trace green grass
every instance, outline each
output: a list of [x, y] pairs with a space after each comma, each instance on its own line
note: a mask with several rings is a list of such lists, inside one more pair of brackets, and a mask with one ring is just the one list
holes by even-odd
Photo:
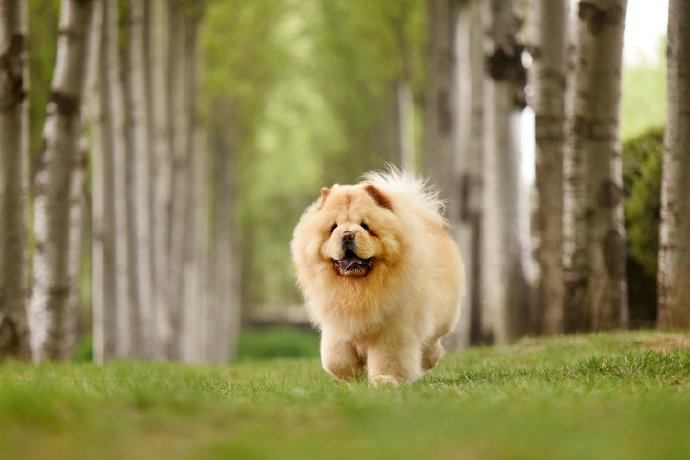
[[90, 364], [40, 365], [5, 363], [0, 368], [0, 450], [2, 458], [318, 458], [338, 459], [445, 458], [681, 459], [690, 458], [690, 334], [628, 333], [525, 340], [512, 347], [484, 348], [449, 355], [440, 366], [417, 383], [397, 389], [369, 387], [363, 382], [345, 386], [324, 374], [316, 358], [245, 361], [232, 366], [205, 367], [168, 364], [119, 363], [100, 367]]

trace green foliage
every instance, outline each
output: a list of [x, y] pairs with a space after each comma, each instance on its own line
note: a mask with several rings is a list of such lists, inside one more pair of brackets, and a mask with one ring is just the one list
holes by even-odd
[[690, 454], [690, 361], [689, 336], [653, 333], [628, 333], [529, 339], [511, 347], [481, 348], [448, 355], [437, 368], [417, 383], [397, 389], [368, 387], [365, 382], [343, 385], [324, 373], [317, 359], [283, 359], [214, 367], [161, 364], [118, 363], [102, 366], [87, 364], [33, 364], [5, 363], [0, 378], [0, 441], [4, 458], [93, 458], [95, 453], [106, 458], [359, 458], [496, 458], [613, 459], [688, 458]]
[[660, 191], [664, 136], [662, 128], [654, 128], [623, 143], [623, 178], [625, 203], [625, 216], [628, 250], [628, 261], [627, 266], [631, 317], [633, 324], [652, 325], [656, 315], [656, 281], [658, 250], [658, 240], [660, 216]]
[[91, 334], [88, 334], [80, 339], [76, 347], [74, 354], [74, 361], [76, 362], [89, 363], [93, 361], [93, 339]]
[[58, 31], [59, 2], [53, 0], [30, 0], [28, 5], [29, 27], [29, 62], [30, 84], [29, 94], [30, 102], [30, 149], [33, 166], [42, 149], [42, 134], [48, 100], [50, 93], [50, 83], [52, 78], [56, 55]]
[[665, 40], [659, 45], [658, 62], [654, 64], [646, 62], [636, 66], [625, 66], [623, 70], [622, 87], [621, 138], [625, 140], [639, 135], [652, 127], [665, 125], [666, 119], [666, 45]]
[[390, 86], [403, 72], [420, 93], [423, 66], [424, 3], [407, 0], [400, 2], [264, 0], [250, 1], [218, 0], [208, 4], [203, 25], [205, 118], [212, 131], [225, 138], [221, 151], [235, 156], [236, 210], [241, 232], [243, 276], [243, 304], [252, 306], [282, 306], [300, 301], [290, 263], [289, 244], [294, 226], [305, 207], [318, 196], [321, 185], [353, 182], [365, 170], [384, 165], [386, 109], [390, 104]]
[[290, 328], [269, 328], [244, 331], [240, 336], [238, 346], [238, 361], [260, 360], [273, 358], [300, 357], [319, 357], [319, 335], [314, 331], [309, 331]]
[[424, 51], [425, 31], [425, 18], [424, 3], [411, 0], [391, 2], [372, 2], [364, 0], [318, 0], [320, 19], [312, 27], [315, 53], [318, 57], [319, 71], [316, 76], [319, 89], [334, 113], [343, 137], [347, 142], [323, 156], [327, 169], [326, 182], [351, 182], [364, 171], [382, 166], [387, 154], [386, 133], [389, 113], [393, 103], [394, 82], [399, 79], [409, 81], [419, 100], [423, 91], [425, 71]]
[[633, 256], [649, 275], [655, 275], [657, 270], [658, 239], [660, 216], [660, 193], [664, 135], [663, 128], [654, 128], [639, 136], [625, 142], [623, 146], [624, 186], [626, 224], [630, 249]]

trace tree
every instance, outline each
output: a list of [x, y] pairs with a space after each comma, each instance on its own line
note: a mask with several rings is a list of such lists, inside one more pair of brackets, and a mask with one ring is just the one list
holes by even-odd
[[[460, 1], [456, 0], [427, 0], [427, 39], [428, 59], [427, 88], [424, 112], [424, 138], [423, 156], [424, 170], [428, 173], [432, 183], [438, 186], [444, 197], [450, 197], [456, 188], [455, 161], [457, 146], [457, 107], [456, 39]], [[457, 209], [447, 209], [446, 212], [452, 223], [457, 222]], [[455, 200], [450, 200], [450, 206], [454, 206]]]
[[563, 174], [564, 162], [566, 65], [567, 32], [569, 0], [535, 0], [533, 4], [534, 18], [534, 34], [530, 52], [534, 60], [530, 72], [534, 94], [531, 104], [535, 113], [536, 155], [536, 181], [537, 201], [533, 227], [537, 243], [535, 250], [539, 276], [538, 282], [537, 317], [542, 332], [554, 334], [563, 331], [564, 280], [563, 275]]
[[690, 11], [688, 3], [680, 0], [671, 0], [669, 4], [668, 45], [668, 113], [663, 166], [658, 287], [659, 326], [666, 328], [690, 328], [690, 244], [690, 195], [687, 188], [690, 183], [690, 94]]
[[623, 38], [626, 0], [582, 0], [578, 4], [574, 84], [573, 99], [569, 104], [568, 136], [566, 151], [566, 176], [564, 233], [566, 292], [567, 330], [603, 330], [627, 326], [628, 317], [627, 290], [625, 274], [625, 231], [623, 219], [621, 158], [618, 132], [619, 122]]
[[155, 274], [155, 300], [154, 319], [156, 342], [154, 353], [157, 358], [161, 359], [169, 356], [172, 338], [170, 302], [171, 296], [170, 249], [170, 213], [172, 196], [173, 160], [170, 141], [169, 102], [170, 81], [167, 77], [169, 56], [168, 51], [169, 29], [168, 25], [169, 7], [167, 0], [152, 0], [150, 14], [150, 49], [149, 54], [151, 105], [151, 128], [150, 135], [155, 167], [153, 176], [154, 186], [153, 230]]
[[69, 293], [65, 312], [61, 319], [61, 327], [64, 332], [64, 340], [59, 344], [60, 348], [59, 355], [67, 361], [73, 357], [77, 342], [79, 311], [81, 304], [81, 274], [84, 207], [84, 186], [87, 170], [89, 151], [89, 140], [84, 126], [82, 126], [82, 132], [79, 137], [78, 152], [74, 159], [69, 195], [69, 253], [68, 257], [69, 283]]
[[27, 242], [28, 161], [29, 157], [28, 145], [29, 133], [28, 102], [27, 23], [26, 0], [1, 0], [0, 5], [0, 138], [2, 145], [0, 152], [0, 256], [0, 358], [9, 357], [24, 359], [30, 358], [29, 333], [27, 319], [28, 259]]
[[466, 279], [463, 308], [457, 332], [458, 344], [464, 346], [480, 343], [484, 340], [481, 334], [481, 303], [480, 288], [481, 284], [480, 255], [482, 228], [482, 180], [484, 113], [484, 101], [483, 94], [484, 76], [482, 22], [481, 11], [476, 0], [465, 3], [461, 11], [458, 35], [458, 79], [460, 103], [457, 122], [458, 140], [457, 158], [459, 177], [458, 188], [451, 197], [458, 202], [459, 212], [458, 239], [465, 267]]
[[93, 348], [94, 360], [99, 363], [114, 359], [117, 355], [117, 286], [115, 236], [115, 195], [114, 158], [112, 150], [112, 136], [110, 118], [110, 101], [105, 80], [107, 73], [105, 26], [105, 4], [99, 2], [92, 31], [94, 68], [93, 73], [90, 118], [92, 122], [93, 227], [92, 232], [93, 243], [92, 254], [93, 314]]
[[233, 172], [236, 168], [237, 135], [232, 132], [228, 133], [227, 126], [233, 126], [234, 116], [231, 103], [223, 101], [214, 110], [222, 119], [231, 122], [227, 124], [211, 123], [211, 139], [213, 143], [213, 180], [215, 187], [215, 199], [212, 205], [215, 217], [212, 232], [212, 242], [214, 249], [211, 254], [210, 261], [211, 270], [209, 284], [213, 297], [210, 301], [210, 309], [218, 315], [214, 332], [222, 341], [216, 348], [212, 356], [215, 362], [224, 362], [234, 357], [236, 346], [236, 339], [239, 333], [241, 317], [240, 298], [240, 272], [238, 252], [237, 227], [233, 211], [233, 204], [236, 199], [236, 189]]
[[135, 346], [136, 337], [137, 283], [136, 260], [130, 260], [130, 256], [137, 254], [131, 248], [134, 224], [133, 219], [133, 193], [129, 186], [130, 164], [128, 160], [126, 127], [125, 122], [125, 102], [121, 68], [118, 0], [104, 0], [102, 36], [102, 71], [100, 75], [102, 92], [101, 96], [108, 99], [103, 102], [103, 108], [109, 112], [104, 118], [110, 124], [104, 128], [104, 154], [111, 156], [113, 164], [113, 185], [115, 245], [116, 297], [115, 295], [117, 330], [116, 351], [117, 357], [130, 357]]
[[153, 311], [155, 296], [154, 281], [155, 277], [152, 248], [152, 209], [153, 205], [152, 174], [152, 159], [150, 138], [151, 118], [149, 99], [150, 91], [148, 83], [150, 68], [148, 64], [150, 13], [150, 1], [130, 1], [129, 6], [129, 38], [127, 50], [127, 72], [125, 76], [127, 83], [127, 98], [125, 106], [127, 112], [128, 130], [128, 162], [133, 170], [132, 193], [130, 197], [134, 196], [134, 230], [135, 235], [130, 241], [130, 259], [137, 268], [137, 285], [135, 290], [140, 295], [134, 304], [138, 307], [135, 316], [137, 322], [135, 355], [139, 357], [152, 357], [152, 349], [155, 341], [148, 331], [154, 330]]
[[415, 167], [415, 107], [413, 89], [413, 60], [410, 39], [408, 30], [411, 16], [415, 13], [405, 2], [394, 2], [390, 4], [384, 4], [384, 16], [388, 25], [393, 33], [395, 43], [400, 60], [400, 68], [390, 87], [391, 92], [389, 108], [389, 128], [391, 136], [388, 156], [392, 164], [411, 168]]
[[517, 30], [520, 22], [514, 10], [513, 1], [494, 0], [484, 3], [483, 17], [487, 19], [486, 68], [484, 92], [485, 109], [483, 202], [484, 206], [482, 245], [482, 330], [484, 336], [491, 337], [498, 343], [504, 343], [515, 339], [527, 331], [528, 305], [524, 257], [525, 238], [521, 231], [525, 200], [521, 191], [520, 172], [521, 155], [519, 132], [519, 117], [525, 105], [526, 71], [522, 63], [523, 46], [518, 39]]
[[[188, 100], [190, 96], [188, 87], [186, 38], [190, 24], [187, 20], [186, 3], [182, 0], [173, 0], [168, 19], [170, 32], [168, 64], [169, 68], [170, 90], [169, 98], [170, 108], [170, 143], [172, 150], [172, 187], [170, 225], [170, 257], [171, 295], [170, 302], [172, 335], [176, 337], [183, 337], [183, 325], [185, 310], [185, 286], [186, 282], [185, 269], [185, 254], [188, 244], [188, 239], [193, 238], [191, 232], [193, 225], [188, 219], [191, 178], [190, 169], [191, 163], [189, 111]], [[181, 341], [175, 341], [180, 343], [171, 344], [170, 353], [172, 357], [180, 357], [182, 352]]]
[[33, 269], [34, 282], [29, 311], [32, 353], [35, 360], [60, 359], [61, 343], [68, 338], [62, 326], [69, 293], [69, 195], [74, 159], [77, 154], [80, 131], [80, 119], [86, 70], [89, 30], [95, 1], [66, 0], [61, 3], [60, 28], [63, 32], [58, 39], [58, 51], [44, 130], [44, 149], [39, 163], [35, 189], [34, 224], [36, 247]]

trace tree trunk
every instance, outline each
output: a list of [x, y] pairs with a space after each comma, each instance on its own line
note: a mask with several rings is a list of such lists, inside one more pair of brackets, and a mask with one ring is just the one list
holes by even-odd
[[[185, 48], [185, 39], [187, 26], [186, 13], [183, 9], [184, 4], [179, 0], [171, 0], [171, 8], [169, 18], [169, 27], [172, 32], [169, 42], [169, 74], [171, 82], [170, 103], [170, 130], [173, 161], [172, 213], [170, 226], [171, 234], [169, 253], [171, 258], [170, 269], [172, 284], [172, 293], [170, 301], [172, 333], [174, 337], [183, 337], [182, 326], [186, 295], [185, 286], [190, 280], [185, 280], [185, 254], [189, 239], [193, 239], [193, 223], [188, 220], [188, 210], [190, 194], [190, 183], [189, 116], [187, 104], [188, 91], [186, 69], [187, 54]], [[170, 357], [179, 358], [182, 354], [183, 340], [171, 342]]]
[[521, 179], [520, 116], [525, 104], [525, 93], [526, 73], [521, 60], [523, 48], [516, 37], [519, 20], [514, 11], [512, 1], [493, 0], [485, 3], [484, 17], [489, 21], [486, 49], [485, 111], [484, 154], [484, 219], [485, 231], [483, 239], [482, 274], [482, 297], [483, 305], [482, 318], [493, 331], [494, 339], [497, 343], [504, 343], [514, 340], [527, 331], [528, 305], [524, 258], [525, 239], [519, 230], [526, 200], [521, 193]]
[[534, 94], [531, 104], [535, 113], [536, 157], [536, 210], [534, 217], [533, 233], [537, 244], [535, 251], [538, 269], [537, 319], [539, 331], [549, 334], [563, 333], [564, 301], [563, 253], [563, 200], [565, 121], [566, 57], [569, 0], [533, 0], [534, 30], [531, 52], [533, 59], [530, 75]]
[[659, 271], [659, 311], [658, 322], [660, 327], [678, 329], [690, 329], [690, 195], [687, 190], [690, 180], [690, 8], [687, 1], [671, 0], [669, 6], [668, 45], [668, 111], [663, 169], [660, 236]]
[[151, 9], [150, 49], [152, 141], [154, 156], [154, 187], [155, 197], [153, 215], [155, 279], [156, 292], [154, 317], [156, 341], [154, 353], [157, 359], [163, 359], [169, 356], [172, 338], [170, 303], [172, 283], [170, 277], [170, 238], [172, 183], [172, 155], [170, 141], [169, 107], [168, 54], [168, 20], [169, 10], [167, 0], [152, 0]]
[[214, 362], [226, 362], [234, 357], [241, 324], [241, 271], [238, 235], [233, 211], [236, 198], [234, 177], [236, 148], [235, 141], [234, 117], [231, 104], [227, 102], [217, 103], [214, 109], [218, 119], [225, 120], [222, 124], [216, 121], [213, 125], [213, 179], [215, 183], [213, 241], [210, 262], [212, 273], [210, 277], [210, 291], [213, 295], [211, 302], [213, 311], [218, 312], [216, 333], [219, 339], [219, 346], [215, 349]]
[[402, 167], [414, 168], [415, 163], [414, 148], [414, 103], [412, 90], [408, 81], [404, 76], [400, 76], [391, 83], [390, 97], [389, 126], [389, 147], [390, 151], [389, 158], [390, 163]]
[[87, 169], [89, 149], [89, 143], [86, 131], [82, 125], [82, 132], [79, 139], [78, 152], [74, 159], [69, 196], [70, 205], [69, 216], [69, 296], [63, 321], [62, 328], [65, 332], [65, 340], [60, 344], [59, 357], [63, 360], [71, 360], [74, 355], [74, 351], [77, 341], [79, 313], [81, 305], [81, 269], [82, 255], [84, 200], [84, 185]]
[[115, 252], [116, 282], [117, 293], [116, 298], [117, 335], [116, 352], [118, 357], [130, 357], [133, 347], [133, 314], [136, 310], [136, 294], [132, 288], [132, 282], [136, 277], [133, 261], [130, 261], [130, 252], [128, 248], [130, 232], [130, 221], [128, 212], [129, 198], [128, 169], [125, 124], [124, 92], [123, 90], [119, 48], [120, 44], [118, 20], [118, 0], [104, 0], [103, 29], [104, 36], [103, 52], [101, 58], [104, 59], [105, 72], [101, 77], [104, 88], [107, 92], [109, 114], [110, 150], [112, 154], [114, 165]]
[[564, 239], [566, 270], [566, 311], [572, 316], [567, 319], [567, 331], [602, 330], [626, 327], [628, 318], [627, 291], [625, 275], [625, 231], [623, 223], [622, 180], [619, 127], [623, 35], [626, 6], [626, 0], [581, 0], [578, 5], [577, 38], [574, 100], [570, 105], [572, 112], [569, 116], [566, 170], [566, 189]]
[[128, 69], [126, 76], [128, 80], [129, 96], [126, 104], [130, 126], [129, 133], [130, 144], [128, 150], [130, 167], [133, 171], [133, 183], [130, 188], [134, 207], [131, 211], [134, 216], [135, 227], [129, 226], [134, 232], [130, 245], [130, 259], [138, 269], [135, 290], [139, 295], [136, 303], [137, 309], [135, 317], [138, 324], [135, 356], [143, 358], [151, 358], [154, 339], [149, 332], [153, 330], [154, 276], [152, 254], [151, 226], [152, 216], [151, 207], [152, 203], [151, 158], [149, 143], [150, 128], [149, 95], [146, 72], [148, 67], [147, 56], [148, 41], [147, 28], [147, 11], [150, 1], [136, 1], [129, 4], [129, 44], [127, 57]]
[[[454, 185], [455, 156], [457, 139], [455, 133], [457, 110], [456, 98], [457, 94], [456, 80], [455, 41], [460, 1], [456, 0], [427, 0], [428, 62], [427, 89], [424, 113], [423, 165], [433, 184], [439, 188], [444, 198], [451, 196]], [[452, 224], [456, 221], [453, 209], [446, 209], [446, 213], [450, 218]], [[451, 200], [450, 207], [455, 204]]]
[[190, 198], [190, 218], [194, 224], [193, 239], [187, 252], [185, 264], [185, 281], [190, 280], [187, 290], [188, 294], [184, 312], [186, 317], [185, 324], [187, 328], [183, 336], [191, 338], [191, 352], [188, 356], [188, 361], [199, 363], [209, 363], [216, 362], [214, 355], [216, 349], [225, 346], [217, 325], [223, 317], [220, 312], [212, 310], [207, 293], [208, 289], [209, 245], [208, 236], [209, 217], [208, 200], [208, 156], [201, 128], [196, 128], [194, 151], [192, 157], [191, 171], [194, 184]]
[[114, 170], [115, 166], [112, 148], [112, 131], [110, 101], [108, 94], [106, 49], [104, 3], [98, 1], [93, 30], [92, 58], [95, 63], [92, 80], [90, 84], [91, 106], [89, 117], [92, 121], [92, 198], [93, 202], [92, 223], [92, 258], [93, 346], [94, 362], [101, 363], [114, 359], [117, 355], [118, 329], [117, 314], [117, 297], [119, 293], [117, 289], [115, 238], [115, 181]]
[[459, 186], [452, 198], [457, 200], [459, 208], [458, 240], [465, 265], [466, 280], [462, 312], [456, 333], [458, 345], [464, 347], [481, 342], [480, 268], [479, 251], [481, 244], [482, 159], [483, 141], [483, 79], [484, 71], [482, 45], [482, 33], [480, 9], [475, 1], [466, 3], [461, 11], [458, 29], [458, 62], [459, 108], [457, 126], [459, 138], [457, 155]]
[[2, 145], [0, 152], [0, 255], [0, 358], [10, 357], [18, 359], [30, 359], [29, 333], [27, 317], [28, 260], [27, 241], [28, 160], [29, 156], [28, 148], [29, 132], [28, 101], [27, 21], [26, 0], [1, 0], [0, 5], [0, 138]]
[[61, 345], [68, 338], [62, 328], [69, 292], [69, 195], [73, 163], [77, 154], [80, 129], [80, 115], [86, 70], [89, 30], [95, 1], [67, 0], [62, 2], [60, 18], [60, 31], [54, 76], [51, 85], [51, 97], [48, 105], [44, 133], [44, 149], [36, 178], [34, 217], [36, 248], [33, 270], [34, 284], [30, 306], [31, 344], [34, 360], [58, 359]]

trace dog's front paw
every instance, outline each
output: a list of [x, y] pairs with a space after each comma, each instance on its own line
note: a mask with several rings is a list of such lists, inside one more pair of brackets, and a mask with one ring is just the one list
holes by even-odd
[[386, 374], [371, 376], [370, 381], [371, 386], [375, 387], [382, 386], [399, 387], [404, 381], [403, 379], [395, 376]]

